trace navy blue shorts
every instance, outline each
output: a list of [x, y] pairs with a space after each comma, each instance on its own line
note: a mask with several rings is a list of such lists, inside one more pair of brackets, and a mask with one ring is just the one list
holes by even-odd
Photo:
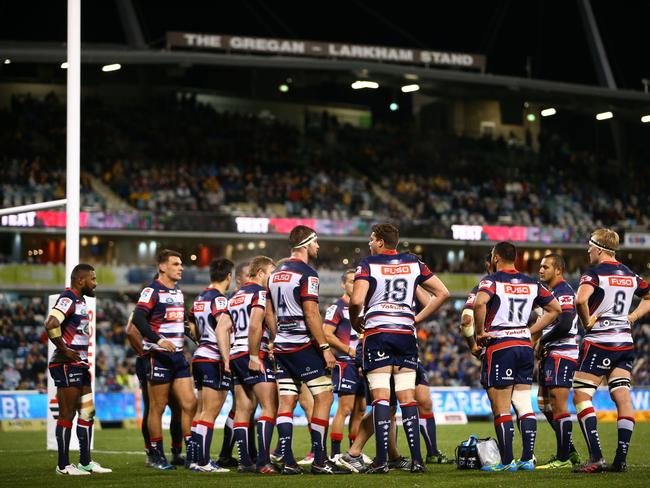
[[190, 377], [190, 367], [182, 352], [172, 352], [150, 351], [145, 362], [145, 371], [147, 382], [168, 383], [181, 378]]
[[366, 372], [386, 366], [396, 366], [416, 370], [418, 366], [418, 359], [417, 340], [414, 334], [405, 334], [395, 333], [379, 332], [364, 336], [363, 344], [363, 370]]
[[565, 356], [553, 355], [549, 355], [542, 360], [540, 364], [538, 374], [539, 374], [538, 381], [540, 387], [552, 387], [571, 388], [575, 371], [577, 366], [577, 361]]
[[262, 372], [253, 372], [249, 370], [249, 354], [244, 355], [230, 360], [230, 366], [233, 380], [235, 385], [239, 384], [248, 385], [254, 385], [263, 382], [275, 383], [275, 373], [272, 365], [267, 356], [259, 357], [262, 364]]
[[326, 365], [320, 352], [312, 343], [308, 347], [291, 353], [275, 353], [276, 367], [276, 379], [291, 378], [295, 381], [304, 382], [323, 376], [330, 376], [326, 371]]
[[358, 369], [353, 361], [337, 361], [332, 373], [332, 381], [334, 388], [334, 392], [340, 395], [352, 395], [363, 396], [365, 393], [365, 383], [359, 374]]
[[531, 346], [522, 344], [523, 341], [507, 341], [488, 346], [483, 359], [481, 378], [481, 383], [485, 388], [494, 387], [503, 387], [518, 384], [531, 385], [533, 379], [534, 357], [534, 352]]
[[631, 372], [635, 358], [635, 354], [633, 346], [615, 347], [606, 346], [585, 340], [581, 347], [579, 361], [578, 371], [584, 372], [599, 376], [606, 376], [610, 374], [613, 369], [620, 368]]
[[82, 366], [64, 363], [49, 364], [49, 372], [54, 381], [54, 383], [57, 388], [70, 387], [78, 387], [91, 386], [91, 380], [88, 366]]
[[422, 363], [418, 362], [418, 367], [416, 371], [416, 386], [420, 385], [429, 387], [428, 375]]
[[204, 387], [216, 390], [230, 390], [232, 387], [232, 377], [224, 371], [223, 362], [210, 359], [194, 358], [192, 362], [192, 373], [194, 380], [195, 386], [199, 391]]

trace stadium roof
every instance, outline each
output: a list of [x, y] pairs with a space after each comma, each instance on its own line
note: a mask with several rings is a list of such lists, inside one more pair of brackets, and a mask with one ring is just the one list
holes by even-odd
[[[89, 63], [121, 62], [126, 65], [206, 66], [281, 69], [307, 72], [332, 71], [331, 82], [344, 83], [353, 74], [367, 74], [398, 87], [407, 73], [418, 77], [423, 93], [432, 95], [453, 93], [463, 96], [493, 96], [565, 102], [575, 108], [592, 104], [604, 107], [613, 102], [619, 108], [650, 108], [650, 96], [644, 94], [641, 79], [650, 76], [650, 54], [642, 36], [650, 10], [649, 2], [591, 2], [619, 91], [599, 86], [577, 0], [568, 2], [494, 0], [480, 3], [463, 0], [455, 2], [436, 2], [432, 11], [423, 11], [421, 3], [398, 9], [397, 5], [357, 0], [314, 3], [293, 1], [245, 0], [228, 3], [199, 1], [99, 0], [82, 4], [82, 62]], [[172, 51], [165, 49], [165, 34], [168, 30], [356, 43], [483, 54], [487, 59], [486, 73], [480, 73], [351, 60], [333, 60], [209, 52]], [[0, 56], [18, 61], [58, 63], [65, 60], [66, 0], [52, 0], [38, 5], [39, 15], [34, 15], [34, 5], [27, 2], [4, 2], [0, 9]], [[10, 68], [0, 66], [0, 76], [5, 76]], [[218, 69], [209, 76], [220, 76]]]

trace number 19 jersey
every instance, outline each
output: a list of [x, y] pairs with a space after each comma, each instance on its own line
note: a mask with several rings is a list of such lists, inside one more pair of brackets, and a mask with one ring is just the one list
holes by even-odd
[[369, 334], [383, 332], [405, 334], [415, 334], [413, 303], [417, 286], [431, 278], [433, 274], [426, 265], [413, 254], [393, 251], [386, 252], [364, 258], [360, 263], [355, 272], [355, 280], [366, 280], [369, 284], [369, 288], [364, 306], [364, 325], [366, 338]]
[[317, 272], [310, 266], [299, 259], [291, 258], [286, 261], [271, 274], [269, 281], [270, 296], [277, 318], [277, 325], [278, 329], [274, 345], [274, 352], [279, 354], [294, 352], [305, 348], [310, 345], [312, 338], [308, 330], [303, 307], [303, 302], [312, 301], [318, 302], [319, 296], [319, 278]]

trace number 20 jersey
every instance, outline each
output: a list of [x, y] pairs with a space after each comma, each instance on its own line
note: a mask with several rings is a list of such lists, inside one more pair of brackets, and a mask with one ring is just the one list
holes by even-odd
[[194, 353], [194, 357], [202, 358], [217, 361], [222, 360], [221, 355], [218, 349], [215, 329], [219, 316], [227, 310], [227, 298], [218, 290], [214, 288], [206, 288], [194, 301], [189, 317], [190, 321], [196, 324], [200, 338], [199, 341], [199, 346]]
[[355, 272], [355, 280], [366, 280], [369, 284], [369, 288], [364, 306], [364, 321], [365, 335], [380, 332], [408, 334], [414, 334], [415, 330], [413, 306], [416, 288], [419, 284], [431, 278], [433, 274], [425, 264], [414, 255], [409, 253], [398, 253], [394, 251], [387, 251], [383, 253], [366, 257], [360, 263]]
[[274, 352], [282, 354], [294, 352], [308, 347], [311, 343], [312, 339], [306, 324], [303, 303], [308, 300], [318, 302], [319, 296], [319, 278], [317, 272], [310, 266], [299, 259], [291, 258], [286, 261], [271, 274], [269, 281], [270, 296], [277, 318], [278, 331], [274, 343]]
[[[250, 318], [254, 307], [260, 308], [263, 313], [266, 309], [267, 293], [267, 289], [256, 283], [252, 282], [248, 282], [235, 292], [228, 302], [228, 312], [232, 321], [231, 346], [230, 359], [235, 359], [249, 353]], [[268, 352], [269, 334], [268, 330], [264, 327], [259, 351]]]
[[544, 307], [555, 299], [550, 291], [537, 281], [521, 273], [514, 269], [498, 271], [486, 277], [480, 282], [478, 292], [486, 292], [490, 297], [486, 307], [485, 331], [490, 333], [494, 338], [491, 345], [512, 340], [530, 343], [531, 334], [527, 324], [534, 306]]
[[599, 317], [592, 329], [586, 333], [585, 340], [613, 347], [632, 344], [631, 327], [627, 317], [630, 311], [634, 295], [643, 296], [650, 292], [648, 282], [634, 273], [626, 266], [616, 261], [605, 261], [587, 271], [581, 278], [580, 285], [588, 285], [593, 287], [594, 291], [588, 301], [590, 316]]

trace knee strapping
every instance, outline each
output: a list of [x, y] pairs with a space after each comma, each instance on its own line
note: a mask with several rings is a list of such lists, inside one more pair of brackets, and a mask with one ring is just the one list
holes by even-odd
[[279, 395], [284, 396], [292, 396], [290, 395], [297, 396], [299, 393], [299, 385], [291, 378], [283, 378], [277, 380]]
[[595, 393], [597, 389], [597, 385], [592, 382], [592, 381], [584, 379], [578, 379], [574, 378], [573, 383], [573, 387], [575, 391], [579, 391], [587, 395], [592, 398]]
[[585, 410], [593, 407], [592, 401], [588, 400], [582, 402], [576, 403], [576, 413], [579, 415]]
[[386, 389], [390, 390], [390, 383], [391, 373], [368, 372], [367, 377], [370, 390], [379, 389]]
[[330, 378], [326, 376], [322, 376], [308, 381], [307, 380], [306, 384], [310, 391], [313, 396], [326, 392], [330, 392], [334, 389]]
[[629, 391], [631, 388], [631, 382], [629, 378], [621, 377], [614, 378], [610, 378], [608, 381], [608, 386], [610, 393], [613, 393], [615, 390], [623, 388], [627, 389]]
[[79, 410], [79, 418], [87, 422], [93, 422], [95, 414], [95, 410], [92, 393], [89, 393], [81, 396]]
[[522, 416], [530, 414], [534, 412], [532, 407], [531, 394], [530, 390], [521, 390], [515, 389], [512, 395], [511, 402], [516, 411], [518, 416], [521, 418]]
[[409, 370], [409, 371], [394, 375], [395, 392], [412, 389], [415, 389], [416, 377], [416, 372], [413, 370]]

